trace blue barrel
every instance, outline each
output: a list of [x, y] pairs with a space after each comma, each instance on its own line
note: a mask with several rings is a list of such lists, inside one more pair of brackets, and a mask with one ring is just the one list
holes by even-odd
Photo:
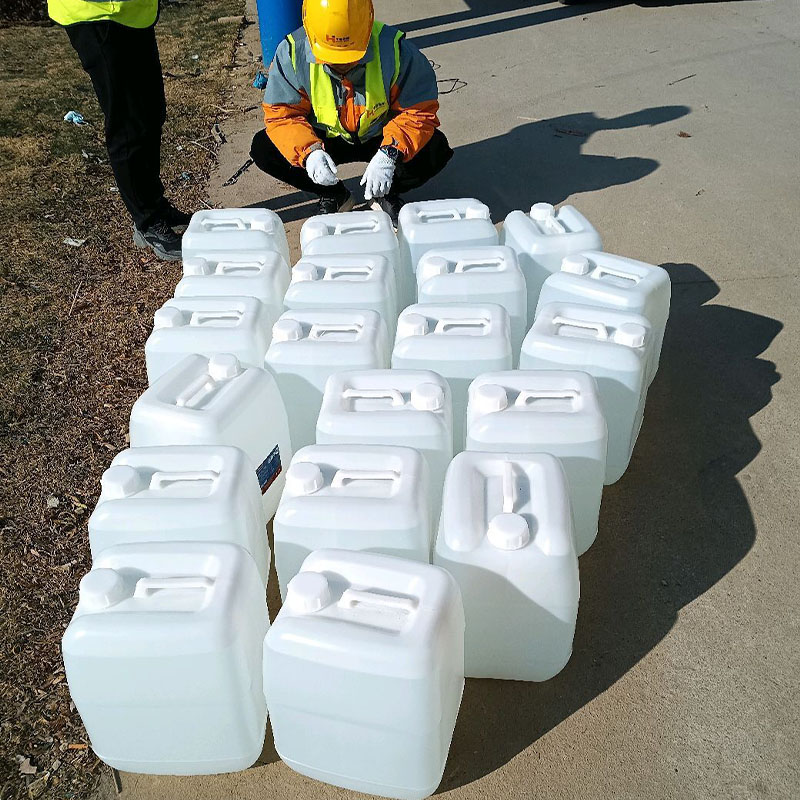
[[278, 45], [285, 36], [301, 26], [301, 16], [302, 0], [257, 0], [257, 8], [263, 57], [264, 71], [268, 69]]

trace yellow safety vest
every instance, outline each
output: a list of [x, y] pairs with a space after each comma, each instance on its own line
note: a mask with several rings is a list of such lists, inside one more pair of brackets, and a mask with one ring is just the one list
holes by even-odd
[[[371, 37], [372, 59], [365, 64], [365, 109], [359, 120], [358, 134], [360, 138], [366, 135], [373, 123], [389, 112], [389, 104], [386, 93], [380, 56], [379, 37], [384, 26], [383, 22], [374, 22]], [[352, 140], [351, 134], [342, 126], [335, 99], [331, 77], [324, 69], [324, 65], [320, 63], [309, 63], [310, 75], [310, 97], [314, 113], [319, 123], [325, 126], [327, 137], [339, 136], [348, 141]], [[392, 77], [389, 85], [393, 86], [398, 77], [400, 65], [399, 43], [403, 35], [403, 31], [398, 31], [394, 40], [394, 61]], [[296, 68], [295, 42], [291, 34], [287, 37], [289, 42], [292, 65]]]
[[103, 20], [110, 20], [132, 28], [146, 28], [154, 24], [158, 15], [158, 0], [112, 0], [108, 2], [95, 2], [87, 0], [48, 0], [48, 15], [58, 24], [66, 26], [81, 22], [91, 22]]

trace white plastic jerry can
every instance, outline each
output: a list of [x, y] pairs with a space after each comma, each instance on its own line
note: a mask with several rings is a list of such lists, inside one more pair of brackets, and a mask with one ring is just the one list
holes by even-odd
[[277, 752], [287, 765], [303, 775], [345, 788], [386, 797], [418, 800], [434, 793], [442, 777], [464, 686], [464, 615], [458, 588], [450, 575], [435, 566], [371, 553], [324, 549], [312, 553], [289, 584], [286, 600], [264, 641], [264, 685]]
[[546, 279], [539, 298], [539, 306], [550, 302], [583, 303], [636, 313], [646, 317], [651, 326], [653, 342], [653, 355], [648, 381], [652, 382], [657, 371], [670, 307], [671, 285], [668, 273], [661, 267], [599, 251], [587, 251], [563, 258], [560, 270]]
[[527, 330], [527, 297], [525, 281], [518, 264], [516, 255], [511, 248], [497, 245], [478, 247], [428, 250], [421, 258], [417, 267], [418, 300], [420, 304], [464, 303], [492, 303], [504, 307], [509, 317], [510, 325], [510, 334], [515, 364], [518, 359], [521, 344]]
[[254, 297], [262, 302], [275, 319], [282, 313], [284, 296], [289, 285], [290, 273], [288, 266], [282, 255], [277, 252], [267, 252], [256, 255], [234, 252], [226, 258], [189, 257], [183, 260], [183, 277], [176, 286], [175, 297], [221, 296], [243, 296]]
[[384, 256], [354, 255], [350, 256], [307, 256], [298, 261], [292, 271], [291, 283], [285, 297], [286, 310], [313, 309], [362, 309], [375, 311], [385, 323], [389, 336], [393, 340], [398, 312], [395, 276], [394, 270]]
[[326, 385], [317, 426], [317, 444], [370, 444], [404, 446], [417, 449], [425, 456], [430, 472], [430, 498], [432, 521], [438, 519], [444, 475], [453, 454], [453, 425], [451, 392], [447, 381], [438, 374], [428, 370], [409, 370], [385, 369], [332, 374]]
[[641, 315], [594, 306], [550, 302], [539, 309], [536, 319], [523, 344], [520, 362], [521, 370], [559, 369], [584, 371], [595, 377], [600, 403], [608, 426], [608, 445], [605, 484], [614, 483], [623, 475], [629, 463], [643, 419], [651, 354], [652, 337], [648, 321]]
[[362, 211], [313, 216], [304, 223], [300, 233], [302, 258], [326, 255], [379, 255], [386, 258], [395, 274], [398, 308], [408, 304], [413, 290], [410, 283], [399, 269], [399, 252], [397, 238], [390, 217], [383, 211]]
[[[498, 234], [491, 220], [489, 208], [478, 200], [471, 198], [458, 199], [433, 200], [407, 203], [400, 211], [398, 222], [398, 231], [401, 265], [404, 272], [413, 282], [413, 290], [417, 289], [415, 277], [419, 260], [429, 249], [498, 245]], [[414, 302], [413, 298], [407, 302]]]
[[465, 452], [454, 458], [446, 479], [441, 520], [433, 561], [451, 574], [461, 588], [466, 620], [465, 645], [465, 674], [469, 677], [535, 681], [545, 681], [561, 671], [571, 656], [579, 599], [578, 561], [574, 546], [566, 478], [558, 459], [548, 454], [523, 455]]
[[453, 402], [454, 452], [464, 448], [465, 427], [468, 387], [472, 380], [482, 373], [512, 369], [513, 362], [508, 315], [503, 307], [493, 304], [479, 304], [416, 304], [403, 311], [398, 320], [398, 330], [392, 357], [392, 368], [397, 369], [426, 369], [433, 370], [447, 379], [451, 389]]
[[591, 224], [577, 209], [570, 205], [564, 205], [557, 211], [550, 203], [535, 203], [527, 214], [521, 211], [513, 211], [505, 218], [500, 235], [501, 242], [515, 250], [526, 282], [528, 297], [528, 325], [532, 324], [542, 286], [546, 278], [559, 270], [563, 257], [585, 250], [602, 250], [601, 236]]
[[101, 478], [101, 495], [88, 523], [91, 556], [96, 560], [103, 551], [116, 545], [182, 541], [229, 542], [242, 546], [254, 559], [266, 588], [271, 558], [266, 533], [266, 522], [257, 478], [245, 454], [237, 448], [220, 446], [165, 446], [127, 449], [116, 456]]
[[263, 748], [266, 714], [262, 685], [261, 642], [269, 626], [262, 579], [250, 554], [235, 544], [218, 542], [161, 542], [112, 546], [101, 553], [81, 582], [78, 606], [61, 642], [69, 690], [98, 757], [114, 768], [139, 773], [185, 775], [230, 772], [245, 769], [255, 762]]
[[145, 345], [145, 352], [148, 380], [151, 384], [188, 355], [195, 354], [210, 356], [216, 353], [233, 353], [244, 366], [263, 368], [263, 360], [271, 339], [271, 329], [276, 319], [260, 301], [252, 297], [224, 297], [199, 297], [171, 298], [155, 312], [153, 330]]
[[278, 252], [288, 265], [289, 261], [288, 241], [282, 221], [276, 213], [264, 208], [229, 208], [202, 210], [194, 214], [182, 238], [182, 258], [200, 257], [217, 260], [227, 260], [234, 252], [241, 256], [243, 252], [260, 255], [272, 252]]
[[274, 375], [288, 412], [291, 439], [294, 450], [315, 443], [316, 425], [326, 381], [333, 374], [339, 371], [389, 368], [389, 343], [384, 323], [375, 311], [363, 310], [313, 310], [286, 311], [273, 327], [272, 342], [265, 358], [266, 369]]
[[263, 369], [244, 368], [233, 354], [217, 354], [209, 358], [199, 355], [189, 356], [159, 378], [141, 395], [132, 408], [130, 423], [130, 443], [133, 448], [169, 445], [224, 445], [238, 447], [247, 455], [259, 481], [264, 511], [268, 520], [274, 515], [285, 480], [284, 465], [290, 462], [292, 455], [286, 411], [274, 377]]
[[429, 480], [427, 463], [421, 453], [411, 448], [373, 445], [317, 445], [304, 448], [296, 453], [287, 472], [286, 485], [274, 522], [276, 567], [281, 597], [285, 600], [287, 584], [300, 570], [305, 559], [313, 550], [332, 548], [374, 552], [429, 563], [433, 539], [428, 496]]
[[474, 451], [516, 453], [548, 453], [560, 459], [567, 478], [573, 515], [577, 555], [584, 553], [596, 539], [606, 466], [607, 444], [607, 426], [600, 404], [595, 380], [588, 373], [563, 370], [518, 370], [480, 375], [470, 386], [467, 419], [467, 449]]

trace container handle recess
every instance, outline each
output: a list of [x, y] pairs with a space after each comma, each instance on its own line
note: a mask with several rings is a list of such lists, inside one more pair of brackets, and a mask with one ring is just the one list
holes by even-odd
[[348, 388], [343, 393], [344, 399], [386, 399], [391, 400], [393, 406], [401, 406], [405, 404], [403, 394], [398, 390], [389, 388], [387, 389], [362, 389]]
[[332, 333], [352, 333], [357, 335], [361, 333], [362, 329], [362, 325], [355, 323], [331, 324], [315, 323], [311, 325], [308, 337], [310, 339], [318, 340], [327, 334]]
[[594, 271], [594, 277], [601, 280], [606, 276], [617, 277], [617, 278], [630, 281], [635, 284], [638, 284], [642, 279], [641, 277], [632, 273], [600, 265], [598, 265]]
[[515, 478], [515, 470], [512, 462], [508, 461], [503, 464], [502, 484], [503, 504], [502, 509], [503, 513], [513, 513], [515, 505], [517, 501], [517, 490]]
[[339, 606], [344, 608], [351, 609], [359, 605], [370, 606], [382, 609], [399, 611], [409, 614], [415, 612], [417, 605], [417, 601], [411, 598], [388, 595], [362, 590], [349, 588], [344, 591], [339, 601]]
[[235, 218], [207, 218], [202, 221], [203, 227], [211, 229], [218, 228], [234, 228], [238, 230], [246, 230], [249, 226], [240, 218]]
[[460, 273], [471, 267], [496, 268], [502, 266], [502, 259], [498, 258], [475, 258], [473, 259], [462, 259], [457, 261], [454, 268], [454, 272]]
[[485, 318], [440, 318], [435, 326], [434, 333], [439, 334], [447, 332], [446, 329], [452, 327], [479, 328], [487, 328], [491, 322]]
[[216, 272], [218, 274], [226, 274], [226, 273], [238, 270], [259, 271], [262, 266], [261, 262], [255, 261], [246, 261], [240, 262], [226, 261], [222, 261], [217, 263]]
[[553, 325], [558, 328], [563, 326], [596, 331], [598, 339], [605, 340], [609, 339], [608, 329], [603, 323], [580, 320], [558, 315], [552, 319]]
[[216, 383], [208, 374], [200, 376], [196, 379], [185, 389], [177, 395], [175, 402], [178, 407], [185, 407], [190, 408], [198, 403], [215, 389]]
[[133, 598], [147, 598], [160, 591], [199, 590], [206, 591], [214, 587], [214, 582], [211, 578], [200, 576], [192, 577], [157, 577], [141, 578], [136, 582]]
[[379, 231], [378, 220], [369, 220], [364, 222], [341, 222], [336, 224], [334, 230], [334, 235], [342, 235], [362, 233], [373, 233]]
[[521, 390], [515, 401], [515, 406], [524, 406], [531, 400], [546, 399], [575, 401], [578, 397], [578, 392], [573, 390]]
[[208, 323], [219, 322], [232, 322], [236, 324], [242, 321], [243, 312], [236, 310], [230, 310], [228, 311], [196, 311], [192, 312], [189, 324], [191, 326], [202, 326]]
[[151, 478], [149, 486], [149, 490], [159, 491], [171, 484], [181, 482], [193, 482], [208, 481], [215, 482], [219, 477], [219, 473], [212, 470], [190, 470], [188, 471], [178, 471], [174, 472], [160, 471], [154, 472]]
[[355, 266], [350, 267], [328, 268], [323, 276], [323, 280], [334, 280], [338, 278], [351, 275], [369, 277], [373, 271], [372, 267], [368, 266], [359, 267]]
[[461, 219], [461, 216], [457, 210], [453, 209], [444, 209], [440, 210], [420, 210], [417, 214], [418, 218], [423, 222], [442, 221], [452, 220], [456, 221]]
[[363, 480], [378, 481], [389, 481], [394, 482], [399, 478], [399, 474], [395, 471], [391, 470], [351, 470], [341, 469], [336, 471], [332, 479], [331, 484], [331, 488], [342, 488], [347, 484]]

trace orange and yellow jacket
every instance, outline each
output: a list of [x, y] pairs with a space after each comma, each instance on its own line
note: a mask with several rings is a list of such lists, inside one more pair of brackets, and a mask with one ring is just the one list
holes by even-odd
[[426, 145], [438, 125], [438, 92], [435, 74], [428, 60], [396, 28], [376, 22], [365, 56], [343, 77], [325, 64], [316, 63], [304, 30], [300, 28], [280, 43], [270, 68], [263, 106], [267, 134], [284, 157], [294, 166], [302, 166], [310, 151], [331, 136], [341, 136], [350, 141], [364, 141], [382, 135], [382, 145], [391, 145], [402, 151], [404, 160], [409, 160]]

